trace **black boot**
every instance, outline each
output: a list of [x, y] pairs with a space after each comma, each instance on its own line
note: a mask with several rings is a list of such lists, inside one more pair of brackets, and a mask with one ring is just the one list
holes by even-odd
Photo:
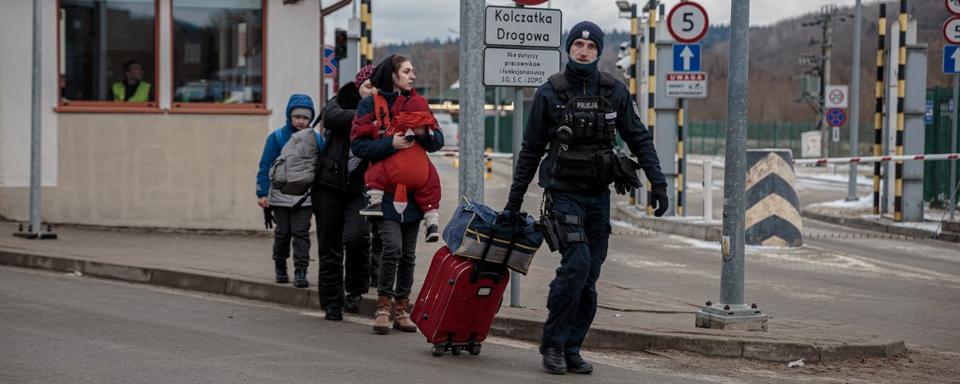
[[343, 311], [350, 313], [359, 313], [359, 308], [361, 299], [361, 295], [349, 294], [345, 296], [344, 300]]
[[276, 283], [285, 284], [289, 282], [289, 277], [287, 273], [286, 262], [285, 260], [275, 260], [275, 275], [276, 273], [275, 279]]
[[540, 351], [543, 356], [542, 361], [543, 367], [548, 373], [561, 375], [567, 373], [567, 365], [565, 359], [563, 350], [561, 348], [547, 347], [540, 346]]
[[436, 224], [431, 224], [425, 228], [425, 242], [429, 243], [433, 242], [437, 242], [440, 238], [438, 227]]
[[565, 357], [568, 372], [580, 374], [590, 374], [593, 370], [593, 366], [589, 363], [584, 360], [579, 354], [567, 354]]
[[338, 306], [330, 306], [325, 311], [325, 319], [332, 321], [343, 321], [343, 309]]
[[297, 268], [294, 273], [294, 286], [298, 288], [308, 288], [309, 284], [306, 278], [306, 270]]

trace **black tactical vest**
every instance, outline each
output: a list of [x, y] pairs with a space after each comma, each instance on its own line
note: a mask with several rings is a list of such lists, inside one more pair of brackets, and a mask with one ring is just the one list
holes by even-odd
[[613, 181], [613, 163], [616, 159], [615, 153], [617, 112], [609, 101], [614, 92], [615, 80], [610, 76], [601, 72], [599, 96], [588, 96], [578, 95], [562, 73], [551, 75], [549, 81], [557, 95], [566, 105], [561, 118], [560, 124], [550, 145], [550, 153], [555, 157], [553, 165], [553, 175], [559, 181], [576, 189], [585, 191], [594, 190], [601, 186], [605, 187]]

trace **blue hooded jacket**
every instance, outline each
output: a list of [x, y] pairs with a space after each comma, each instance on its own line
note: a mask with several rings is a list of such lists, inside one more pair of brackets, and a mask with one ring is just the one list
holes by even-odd
[[286, 109], [286, 122], [284, 126], [276, 129], [267, 137], [259, 164], [259, 168], [256, 178], [256, 194], [258, 198], [267, 197], [270, 192], [270, 185], [269, 172], [273, 163], [280, 154], [281, 150], [296, 130], [292, 125], [291, 118], [291, 111], [295, 108], [305, 108], [311, 110], [311, 122], [316, 114], [312, 100], [308, 95], [300, 94], [294, 94], [290, 96]]

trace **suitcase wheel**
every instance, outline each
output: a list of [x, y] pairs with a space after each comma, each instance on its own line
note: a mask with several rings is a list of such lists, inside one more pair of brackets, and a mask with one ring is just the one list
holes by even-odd
[[461, 351], [461, 348], [459, 347], [454, 347], [450, 349], [452, 350], [451, 351], [452, 355], [457, 356], [459, 356]]
[[479, 344], [475, 344], [468, 347], [468, 350], [471, 355], [479, 355], [481, 350], [481, 345]]
[[434, 345], [431, 350], [432, 355], [438, 357], [442, 356], [444, 352], [443, 348], [442, 348], [438, 345]]

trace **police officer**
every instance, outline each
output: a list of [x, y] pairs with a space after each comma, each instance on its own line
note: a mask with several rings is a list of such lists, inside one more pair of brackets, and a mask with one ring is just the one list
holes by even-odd
[[[603, 49], [604, 33], [596, 24], [584, 20], [573, 27], [566, 42], [569, 59], [563, 72], [554, 75], [536, 91], [504, 214], [508, 219], [520, 210], [524, 195], [539, 165], [539, 185], [545, 189], [544, 213], [540, 220], [545, 223], [548, 241], [553, 239], [560, 244], [549, 244], [561, 251], [561, 263], [551, 284], [547, 304], [549, 314], [545, 324], [540, 349], [546, 371], [555, 374], [573, 373], [590, 374], [594, 368], [580, 356], [580, 349], [597, 310], [596, 284], [607, 252], [609, 235], [611, 231], [609, 183], [614, 183], [618, 192], [625, 193], [640, 186], [636, 168], [642, 168], [653, 186], [652, 202], [656, 208], [656, 217], [667, 211], [666, 181], [661, 171], [652, 136], [640, 119], [638, 108], [622, 81], [598, 70], [598, 58]], [[615, 143], [617, 133], [639, 160], [639, 165], [616, 150]]]

